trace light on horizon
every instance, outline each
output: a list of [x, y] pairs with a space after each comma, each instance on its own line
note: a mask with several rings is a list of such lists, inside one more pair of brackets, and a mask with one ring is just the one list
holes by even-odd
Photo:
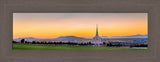
[[62, 36], [68, 36], [87, 37], [94, 37], [95, 35], [95, 27], [98, 23], [98, 30], [99, 36], [105, 36], [109, 37], [116, 36], [127, 36], [140, 34], [141, 35], [148, 35], [148, 14], [146, 13], [13, 13], [13, 38], [33, 37], [36, 38], [56, 38]]

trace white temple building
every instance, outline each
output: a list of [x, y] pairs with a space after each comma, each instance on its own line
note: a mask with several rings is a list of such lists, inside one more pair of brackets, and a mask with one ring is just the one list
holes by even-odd
[[102, 39], [103, 38], [99, 37], [98, 30], [98, 25], [96, 25], [96, 34], [94, 38], [93, 39], [93, 44], [98, 47], [100, 46], [101, 43], [102, 45]]

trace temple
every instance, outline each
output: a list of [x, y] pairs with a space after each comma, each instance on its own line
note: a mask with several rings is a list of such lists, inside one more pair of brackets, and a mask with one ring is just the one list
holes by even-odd
[[94, 42], [93, 42], [95, 46], [99, 47], [102, 42], [101, 40], [102, 40], [100, 36], [99, 38], [98, 29], [98, 25], [96, 25], [96, 34], [94, 38], [93, 37]]

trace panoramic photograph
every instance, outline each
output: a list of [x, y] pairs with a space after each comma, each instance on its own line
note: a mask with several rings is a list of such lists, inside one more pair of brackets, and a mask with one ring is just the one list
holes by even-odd
[[15, 50], [148, 50], [148, 13], [13, 13], [13, 32], [12, 49]]

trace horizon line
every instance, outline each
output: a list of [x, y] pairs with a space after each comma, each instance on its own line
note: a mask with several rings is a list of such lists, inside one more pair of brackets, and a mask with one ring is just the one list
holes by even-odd
[[[12, 38], [14, 39], [23, 38], [35, 38], [37, 37], [20, 37], [16, 38]], [[54, 38], [37, 38], [39, 39], [56, 39]], [[125, 37], [123, 36], [110, 36], [113, 37]], [[55, 38], [64, 37], [68, 37], [66, 36], [60, 36], [58, 37]], [[135, 35], [128, 35], [131, 36], [137, 36]], [[111, 37], [105, 36], [106, 37], [110, 38]], [[80, 37], [78, 36], [73, 36], [76, 37]], [[139, 35], [141, 34], [136, 34]], [[146, 35], [148, 35], [147, 33]], [[92, 37], [94, 37], [93, 35]]]

